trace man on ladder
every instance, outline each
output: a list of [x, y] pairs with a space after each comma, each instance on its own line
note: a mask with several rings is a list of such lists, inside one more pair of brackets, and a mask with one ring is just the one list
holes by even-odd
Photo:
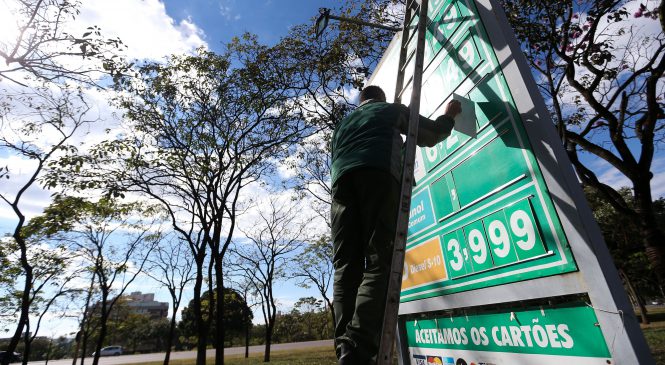
[[[384, 92], [378, 86], [368, 86], [360, 92], [360, 106], [336, 126], [332, 140], [332, 227], [334, 276], [333, 303], [336, 318], [335, 331], [336, 347], [340, 365], [371, 364], [379, 349], [393, 247], [400, 196], [400, 183], [402, 172], [402, 135], [408, 131], [410, 109], [399, 103], [387, 103]], [[454, 117], [461, 112], [460, 102], [453, 100], [447, 106], [444, 114], [434, 121], [420, 116], [416, 144], [431, 147], [449, 136], [454, 125]]]

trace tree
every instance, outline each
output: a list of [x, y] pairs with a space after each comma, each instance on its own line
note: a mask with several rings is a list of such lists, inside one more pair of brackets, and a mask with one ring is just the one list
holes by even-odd
[[[227, 312], [222, 316], [224, 320], [222, 323], [229, 335], [240, 335], [249, 323], [250, 324], [253, 317], [244, 297], [237, 291], [228, 287], [224, 289], [225, 301], [224, 310]], [[193, 308], [195, 303], [192, 299], [187, 306], [183, 308], [181, 320], [178, 324], [180, 334], [184, 337], [183, 342], [189, 342], [196, 345], [198, 333], [196, 329], [196, 320]], [[223, 346], [223, 344], [217, 344], [214, 340], [214, 335], [218, 317], [214, 313], [215, 307], [212, 308], [212, 315], [210, 315], [210, 291], [206, 291], [202, 296], [201, 305], [206, 320], [210, 319], [211, 323], [208, 335], [209, 343]], [[216, 291], [213, 291], [213, 295], [216, 295]]]
[[[653, 175], [652, 166], [657, 147], [663, 141], [663, 100], [664, 86], [662, 78], [665, 67], [665, 2], [653, 2], [588, 0], [576, 2], [538, 1], [507, 1], [501, 1], [518, 38], [524, 46], [525, 52], [567, 151], [583, 184], [595, 188], [616, 210], [639, 226], [643, 250], [660, 281], [665, 280], [665, 234], [657, 227], [650, 184]], [[629, 201], [606, 181], [601, 181], [591, 162], [583, 162], [587, 154], [608, 164], [631, 182], [633, 193]], [[637, 9], [632, 15], [628, 10], [631, 6]], [[657, 31], [649, 31], [649, 25]], [[660, 18], [660, 25], [655, 19]]]
[[[226, 52], [221, 55], [201, 49], [197, 56], [173, 56], [164, 63], [147, 63], [138, 69], [140, 80], [124, 80], [118, 85], [126, 91], [118, 101], [133, 131], [117, 140], [103, 142], [85, 158], [67, 161], [68, 166], [86, 165], [86, 176], [78, 180], [81, 187], [104, 187], [114, 195], [124, 191], [141, 193], [162, 205], [169, 215], [173, 229], [190, 248], [194, 259], [196, 275], [194, 283], [194, 313], [197, 320], [198, 343], [197, 364], [204, 365], [208, 330], [200, 306], [206, 258], [208, 252], [209, 287], [218, 290], [218, 297], [223, 298], [223, 259], [235, 229], [240, 190], [273, 170], [274, 165], [307, 130], [291, 100], [292, 95], [291, 78], [288, 70], [279, 69], [281, 58], [273, 49], [260, 45], [254, 36], [246, 35], [230, 43]], [[215, 338], [223, 344], [224, 328], [219, 326]], [[217, 347], [216, 362], [223, 363], [223, 347]], [[217, 314], [223, 315], [223, 301], [217, 301]]]
[[[334, 322], [327, 321], [321, 314], [326, 312], [325, 308], [322, 305], [322, 301], [313, 297], [302, 297], [294, 305], [294, 309], [301, 313], [302, 319], [302, 323], [306, 326], [305, 331], [305, 335], [308, 335], [312, 339], [320, 339], [329, 338], [331, 331], [334, 326]], [[323, 320], [319, 320], [322, 316]]]
[[176, 315], [180, 306], [183, 292], [186, 286], [194, 279], [192, 271], [193, 267], [189, 249], [176, 239], [168, 240], [168, 244], [164, 244], [157, 247], [149, 261], [150, 266], [146, 273], [152, 278], [163, 286], [167, 288], [171, 297], [171, 318], [168, 333], [164, 365], [168, 365], [175, 335], [176, 325]]
[[287, 313], [279, 313], [276, 317], [276, 321], [274, 337], [275, 342], [284, 342], [307, 341], [327, 339], [333, 337], [333, 327], [330, 322], [328, 314], [326, 309], [322, 307], [322, 301], [312, 297], [306, 297], [298, 299], [291, 311]]
[[259, 208], [258, 219], [252, 227], [244, 229], [243, 232], [248, 240], [244, 242], [236, 241], [231, 249], [235, 260], [234, 269], [241, 276], [248, 279], [254, 286], [255, 292], [261, 297], [264, 322], [266, 326], [265, 341], [264, 362], [270, 362], [270, 350], [277, 312], [276, 301], [274, 293], [274, 285], [279, 281], [287, 278], [287, 265], [291, 257], [299, 251], [306, 239], [306, 231], [308, 223], [307, 217], [301, 215], [297, 201], [288, 203], [277, 199], [272, 199], [267, 202], [264, 209]]
[[[235, 291], [239, 294], [241, 298], [244, 298], [245, 304], [243, 311], [244, 320], [245, 354], [245, 358], [249, 358], [249, 348], [251, 337], [251, 332], [254, 326], [252, 322], [253, 316], [253, 308], [262, 304], [260, 296], [252, 295], [255, 291], [253, 282], [246, 277], [236, 277], [230, 276], [228, 281], [229, 283], [229, 287], [233, 287]], [[234, 266], [228, 262], [224, 264], [227, 268]]]
[[[120, 38], [104, 39], [98, 26], [90, 26], [83, 30], [81, 36], [76, 36], [66, 31], [68, 25], [79, 13], [80, 1], [32, 0], [15, 0], [4, 4], [15, 20], [15, 32], [7, 35], [12, 39], [8, 42], [0, 42], [0, 58], [6, 68], [0, 69], [0, 79], [6, 79], [20, 85], [26, 86], [15, 76], [29, 75], [41, 80], [51, 82], [74, 81], [94, 85], [104, 73], [116, 77], [126, 70], [115, 53], [125, 48]], [[84, 60], [83, 66], [70, 68], [71, 60]]]
[[[293, 68], [299, 70], [293, 74], [297, 84], [301, 89], [302, 96], [296, 100], [306, 120], [317, 129], [318, 133], [303, 140], [295, 152], [287, 162], [293, 173], [293, 177], [288, 182], [288, 186], [316, 199], [313, 205], [316, 212], [328, 221], [331, 197], [330, 175], [330, 138], [335, 125], [355, 108], [356, 94], [353, 89], [361, 89], [371, 72], [376, 66], [383, 55], [385, 49], [394, 36], [393, 32], [375, 28], [366, 27], [344, 22], [331, 22], [327, 31], [319, 38], [315, 38], [312, 23], [296, 26], [278, 45], [284, 53], [291, 55], [290, 61]], [[401, 25], [404, 1], [386, 0], [363, 0], [359, 1], [349, 1], [332, 12], [361, 20], [397, 27]]]
[[[25, 365], [32, 357], [32, 344], [40, 334], [40, 329], [43, 319], [47, 314], [52, 315], [59, 308], [66, 312], [68, 304], [76, 295], [78, 291], [71, 283], [80, 274], [80, 270], [76, 268], [76, 255], [67, 251], [65, 247], [51, 244], [33, 227], [39, 221], [39, 217], [31, 220], [29, 224], [24, 228], [27, 247], [27, 256], [32, 268], [32, 276], [27, 305], [30, 315], [26, 321], [22, 344], [23, 361]], [[23, 304], [22, 302], [21, 279], [14, 283], [7, 283], [7, 291], [3, 300], [3, 316], [7, 316], [10, 320], [16, 318], [16, 314], [20, 312]], [[18, 261], [18, 246], [12, 238], [8, 237], [1, 243], [8, 254], [5, 258], [9, 264], [6, 270], [16, 279], [20, 277], [21, 269], [14, 263]]]
[[330, 312], [333, 326], [335, 322], [335, 314], [331, 299], [328, 296], [328, 292], [334, 271], [332, 260], [333, 254], [331, 238], [327, 236], [323, 236], [316, 241], [306, 244], [304, 249], [296, 258], [297, 264], [293, 266], [292, 276], [298, 280], [298, 285], [302, 287], [307, 288], [314, 285], [325, 302]]
[[[611, 253], [630, 298], [635, 305], [639, 307], [642, 317], [642, 323], [649, 323], [646, 313], [644, 296], [653, 297], [663, 296], [662, 284], [658, 281], [651, 267], [644, 251], [640, 249], [642, 245], [640, 241], [635, 239], [640, 233], [640, 227], [634, 221], [628, 220], [609, 203], [604, 198], [597, 190], [587, 186], [585, 193]], [[665, 229], [665, 199], [661, 198], [653, 203], [659, 229]], [[632, 202], [632, 194], [629, 188], [623, 188], [618, 190], [627, 202]]]
[[[0, 128], [0, 152], [18, 156], [25, 161], [24, 168], [29, 171], [26, 178], [13, 185], [13, 191], [0, 193], [0, 202], [4, 203], [13, 211], [16, 218], [12, 236], [20, 265], [23, 285], [18, 303], [20, 311], [15, 330], [7, 349], [10, 352], [14, 351], [29, 320], [32, 287], [35, 278], [34, 263], [30, 261], [29, 244], [24, 228], [27, 223], [22, 199], [29, 189], [38, 184], [38, 180], [43, 177], [56, 157], [64, 153], [75, 154], [77, 150], [74, 139], [82, 134], [82, 129], [94, 121], [88, 114], [91, 108], [87, 104], [80, 89], [65, 86], [53, 87], [42, 85], [29, 91], [23, 90], [16, 93], [8, 92], [0, 94], [0, 117], [2, 121]], [[11, 171], [7, 170], [6, 178], [11, 178]], [[41, 137], [48, 134], [48, 139]], [[50, 185], [55, 188], [56, 183]]]
[[50, 234], [52, 238], [67, 245], [70, 249], [79, 253], [89, 267], [99, 293], [99, 302], [85, 309], [95, 314], [99, 326], [92, 365], [98, 365], [101, 350], [108, 331], [108, 323], [111, 312], [127, 288], [136, 278], [143, 268], [150, 252], [161, 239], [161, 235], [156, 226], [158, 215], [154, 208], [140, 203], [121, 203], [111, 198], [103, 198], [94, 202], [74, 197], [58, 197], [46, 210], [40, 222], [46, 234]]

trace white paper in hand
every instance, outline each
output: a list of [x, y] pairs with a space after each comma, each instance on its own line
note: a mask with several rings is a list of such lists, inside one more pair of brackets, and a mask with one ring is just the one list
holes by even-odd
[[463, 96], [457, 94], [453, 94], [453, 100], [458, 100], [461, 104], [462, 112], [455, 117], [455, 125], [454, 129], [463, 134], [470, 136], [471, 138], [475, 138], [477, 135], [476, 123], [475, 110], [475, 103], [471, 100]]

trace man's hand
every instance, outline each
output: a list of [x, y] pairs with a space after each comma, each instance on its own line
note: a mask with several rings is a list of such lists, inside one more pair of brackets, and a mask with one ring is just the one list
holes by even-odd
[[445, 115], [451, 118], [455, 118], [462, 110], [460, 101], [456, 100], [452, 100], [446, 105]]

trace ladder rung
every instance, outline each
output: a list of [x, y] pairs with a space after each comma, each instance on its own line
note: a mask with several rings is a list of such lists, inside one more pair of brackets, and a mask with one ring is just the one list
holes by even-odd
[[412, 0], [407, 3], [406, 11], [409, 11], [409, 9], [416, 11], [419, 10], [420, 6], [420, 3], [416, 0]]
[[407, 66], [409, 66], [411, 60], [415, 54], [415, 50], [408, 55], [404, 64], [402, 66], [401, 64], [400, 71], [402, 72], [406, 70]]
[[407, 82], [406, 81], [406, 85], [399, 93], [399, 97], [401, 98], [404, 93], [408, 88], [408, 87], [412, 80], [412, 78], [411, 76]]

